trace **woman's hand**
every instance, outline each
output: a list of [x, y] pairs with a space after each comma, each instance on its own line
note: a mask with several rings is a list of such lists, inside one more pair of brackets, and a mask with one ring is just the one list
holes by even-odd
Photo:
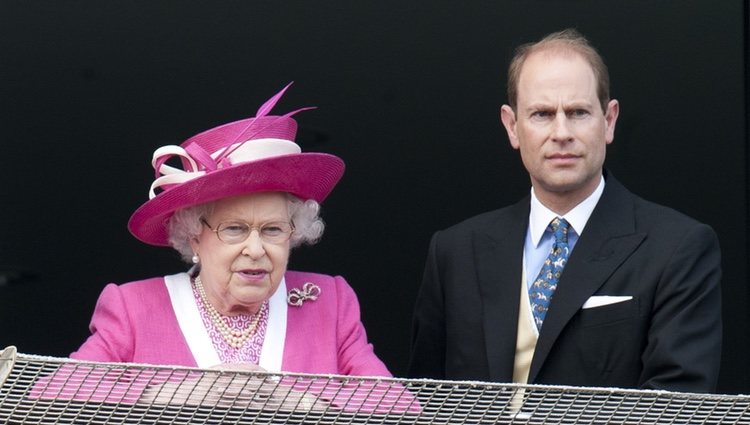
[[230, 371], [253, 372], [267, 372], [264, 368], [258, 365], [250, 363], [222, 363], [211, 367], [208, 369], [215, 370]]
[[218, 407], [252, 409], [323, 411], [330, 405], [311, 392], [294, 390], [291, 386], [282, 384], [280, 377], [251, 375], [246, 374], [256, 372], [265, 373], [264, 369], [257, 365], [249, 364], [221, 364], [210, 368], [216, 372], [207, 371], [195, 376], [189, 376], [177, 382], [168, 381], [161, 384], [151, 385], [146, 389], [140, 399], [141, 402], [159, 404], [209, 405]]

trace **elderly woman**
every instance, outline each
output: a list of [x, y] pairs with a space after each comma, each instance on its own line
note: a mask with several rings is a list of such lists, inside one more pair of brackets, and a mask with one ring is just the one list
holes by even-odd
[[[85, 360], [191, 366], [205, 368], [220, 365], [252, 365], [270, 371], [382, 376], [391, 374], [374, 353], [359, 317], [359, 306], [354, 292], [342, 277], [286, 270], [291, 247], [316, 242], [325, 228], [319, 216], [319, 206], [343, 175], [344, 163], [337, 157], [321, 153], [302, 153], [294, 141], [297, 123], [290, 117], [300, 110], [281, 116], [267, 116], [286, 88], [261, 106], [256, 117], [226, 124], [191, 137], [180, 146], [165, 146], [155, 151], [153, 164], [158, 176], [151, 188], [151, 198], [132, 215], [128, 227], [134, 236], [147, 244], [173, 247], [193, 266], [188, 272], [105, 287], [97, 303], [90, 326], [92, 336], [70, 357]], [[166, 165], [167, 159], [180, 158], [183, 168]]]

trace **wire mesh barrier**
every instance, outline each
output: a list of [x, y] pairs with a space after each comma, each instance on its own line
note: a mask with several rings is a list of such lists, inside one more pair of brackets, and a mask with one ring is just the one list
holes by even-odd
[[0, 352], [0, 423], [21, 424], [194, 424], [534, 424], [750, 424], [750, 396], [716, 395], [634, 390], [406, 379], [218, 370], [133, 364], [82, 362], [67, 359], [18, 354], [12, 346]]

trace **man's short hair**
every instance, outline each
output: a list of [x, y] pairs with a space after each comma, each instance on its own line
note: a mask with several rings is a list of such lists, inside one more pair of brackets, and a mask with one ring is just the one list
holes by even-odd
[[543, 51], [552, 51], [564, 53], [571, 53], [580, 55], [591, 67], [597, 82], [597, 93], [602, 109], [605, 113], [610, 99], [609, 88], [609, 76], [608, 69], [601, 56], [585, 37], [575, 29], [570, 28], [558, 32], [552, 33], [537, 42], [523, 44], [516, 49], [515, 54], [509, 65], [507, 87], [508, 102], [512, 109], [516, 111], [520, 74], [526, 60], [531, 54]]

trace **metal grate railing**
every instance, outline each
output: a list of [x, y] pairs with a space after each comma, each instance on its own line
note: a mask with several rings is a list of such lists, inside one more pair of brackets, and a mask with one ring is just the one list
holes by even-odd
[[268, 373], [130, 364], [83, 362], [67, 359], [18, 354], [12, 346], [0, 352], [0, 423], [19, 424], [312, 424], [687, 424], [750, 424], [750, 395], [719, 395], [597, 388], [507, 384], [461, 381], [413, 380], [408, 379], [281, 373]]

